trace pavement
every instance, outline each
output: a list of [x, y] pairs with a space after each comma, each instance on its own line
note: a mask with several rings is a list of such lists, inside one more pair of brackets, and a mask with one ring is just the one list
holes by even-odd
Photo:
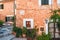
[[27, 40], [27, 38], [14, 38], [11, 40]]
[[[16, 38], [14, 35], [10, 33], [11, 34], [0, 37], [0, 40], [27, 40], [27, 38]], [[9, 29], [12, 33], [13, 26], [8, 25], [4, 25], [2, 28], [8, 28], [8, 31]], [[7, 31], [7, 33], [8, 33], [8, 32]]]
[[14, 38], [15, 36], [11, 34], [11, 35], [6, 36], [2, 37], [0, 37], [0, 40], [10, 40]]
[[[8, 34], [4, 36], [0, 37], [0, 40], [10, 40], [14, 38], [15, 36], [14, 35], [10, 33], [8, 36]], [[13, 26], [8, 25], [4, 25], [4, 27], [3, 25], [1, 29], [6, 28], [9, 30], [11, 31], [9, 32], [12, 32]], [[8, 32], [7, 31], [7, 33], [8, 33]]]

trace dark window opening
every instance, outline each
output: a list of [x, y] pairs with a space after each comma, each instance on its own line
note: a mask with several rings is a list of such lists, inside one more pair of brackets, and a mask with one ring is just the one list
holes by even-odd
[[14, 17], [5, 17], [5, 21], [8, 22], [8, 21], [12, 22], [14, 20], [12, 18]]
[[49, 0], [41, 0], [41, 4], [44, 5], [48, 5], [49, 4]]
[[31, 27], [31, 21], [26, 21], [26, 27], [29, 28]]
[[42, 27], [41, 26], [40, 31], [44, 31], [44, 28]]
[[0, 9], [4, 9], [4, 5], [2, 4], [0, 4]]

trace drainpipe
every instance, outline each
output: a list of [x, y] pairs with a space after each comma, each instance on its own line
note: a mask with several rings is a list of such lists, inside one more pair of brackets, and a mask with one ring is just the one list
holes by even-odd
[[12, 26], [16, 26], [16, 1], [14, 0], [13, 5], [14, 5], [13, 7], [14, 9], [13, 8], [14, 12], [14, 25]]
[[45, 19], [45, 23], [46, 29], [46, 34], [48, 34], [48, 24], [49, 20], [47, 19]]

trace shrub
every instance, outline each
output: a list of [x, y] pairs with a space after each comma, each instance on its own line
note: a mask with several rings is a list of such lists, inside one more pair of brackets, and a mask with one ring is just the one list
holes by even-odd
[[13, 15], [12, 20], [13, 23], [15, 18], [15, 17]]
[[50, 34], [46, 34], [44, 33], [41, 35], [37, 36], [37, 40], [50, 40], [51, 39], [50, 36], [51, 38]]
[[34, 37], [35, 39], [36, 34], [36, 30], [34, 29], [28, 29], [27, 32], [27, 37], [33, 38], [31, 39], [33, 40]]
[[27, 28], [25, 27], [23, 27], [22, 32], [24, 34], [28, 33], [27, 32]]
[[22, 29], [21, 28], [17, 28], [16, 35], [16, 37], [22, 36]]
[[18, 28], [14, 26], [13, 28], [13, 32], [16, 32]]
[[4, 22], [5, 21], [0, 20], [0, 26], [2, 26]]
[[13, 29], [13, 30], [16, 34], [16, 37], [18, 37], [22, 35], [22, 29], [14, 26]]
[[0, 20], [0, 25], [3, 25], [4, 21]]

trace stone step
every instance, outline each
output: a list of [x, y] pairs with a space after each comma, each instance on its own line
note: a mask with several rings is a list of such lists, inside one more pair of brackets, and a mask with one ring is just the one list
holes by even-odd
[[13, 38], [15, 39], [11, 39], [14, 40], [27, 40], [27, 38]]
[[1, 38], [0, 39], [1, 40], [10, 40], [16, 36], [13, 35], [8, 35], [10, 36], [5, 36]]

